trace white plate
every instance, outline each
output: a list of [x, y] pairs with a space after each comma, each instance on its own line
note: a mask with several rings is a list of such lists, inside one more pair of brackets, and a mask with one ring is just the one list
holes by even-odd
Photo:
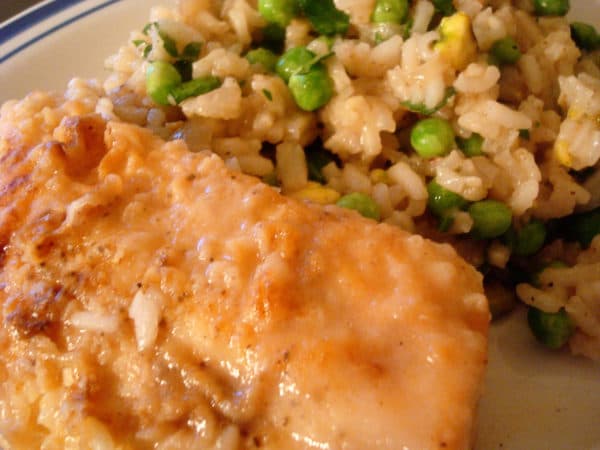
[[[490, 361], [485, 391], [480, 410], [477, 450], [583, 450], [600, 449], [600, 365], [582, 359], [547, 351], [538, 345], [527, 329], [523, 311], [518, 311], [510, 317], [493, 325], [490, 343]], [[33, 89], [64, 89], [66, 82], [74, 76], [103, 78], [103, 60], [127, 40], [130, 30], [141, 28], [146, 22], [150, 7], [161, 0], [57, 0], [43, 2], [42, 6], [5, 23], [0, 30], [0, 102], [13, 98], [20, 98]], [[572, 0], [572, 16], [600, 27], [600, 1]]]

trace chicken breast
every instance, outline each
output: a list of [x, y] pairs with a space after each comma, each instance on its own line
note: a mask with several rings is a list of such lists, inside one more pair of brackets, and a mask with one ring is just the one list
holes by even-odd
[[147, 130], [91, 116], [65, 116], [57, 128], [40, 132], [33, 141], [5, 126], [0, 154], [0, 290], [2, 326], [0, 330], [0, 447], [8, 449], [54, 448], [189, 449], [469, 449], [485, 365], [489, 314], [480, 276], [447, 245], [439, 245], [338, 208], [309, 206], [283, 196], [258, 180], [227, 169], [220, 159], [208, 153], [190, 153], [182, 141], [163, 142]]

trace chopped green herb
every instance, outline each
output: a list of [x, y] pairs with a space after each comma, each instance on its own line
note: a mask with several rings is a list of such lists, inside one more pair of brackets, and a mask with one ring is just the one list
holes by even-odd
[[452, 2], [452, 0], [432, 0], [432, 2], [435, 8], [435, 10], [445, 16], [449, 16], [455, 13], [457, 11], [456, 10]]
[[148, 43], [144, 40], [140, 39], [136, 39], [131, 42], [137, 47], [141, 47], [139, 46], [144, 45]]
[[202, 42], [189, 42], [184, 48], [181, 54], [181, 58], [185, 60], [193, 61], [197, 60], [200, 54], [202, 47]]
[[310, 70], [312, 68], [316, 66], [323, 61], [336, 54], [332, 51], [329, 52], [321, 55], [316, 55], [313, 59], [309, 61], [301, 67], [298, 71], [298, 73], [306, 72]]
[[178, 53], [176, 41], [166, 33], [160, 29], [158, 22], [150, 22], [143, 28], [142, 33], [145, 35], [149, 35], [151, 29], [154, 28], [158, 31], [158, 35], [163, 42], [163, 46], [165, 50], [170, 56], [177, 57]]
[[149, 55], [152, 50], [153, 47], [152, 44], [148, 44], [143, 50], [142, 54], [144, 59], [147, 59]]
[[414, 23], [414, 19], [410, 16], [404, 25], [403, 24], [402, 32], [400, 33], [403, 38], [403, 39], [407, 39], [410, 37]]
[[173, 64], [180, 74], [184, 83], [191, 80], [193, 75], [193, 71], [192, 62], [188, 60], [181, 59], [174, 62]]
[[454, 214], [452, 213], [445, 213], [439, 217], [438, 230], [441, 232], [447, 232], [452, 226], [454, 222]]
[[158, 27], [158, 23], [156, 22], [150, 22], [145, 25], [142, 31], [143, 34], [145, 35], [149, 35], [150, 29], [153, 27]]
[[211, 91], [219, 87], [222, 83], [219, 78], [212, 76], [204, 76], [206, 77], [197, 78], [174, 87], [170, 90], [170, 94], [176, 103], [178, 104], [185, 99], [201, 95]]
[[519, 137], [523, 139], [528, 140], [530, 139], [530, 131], [527, 129], [520, 129], [519, 132]]
[[438, 111], [446, 105], [450, 98], [454, 96], [456, 92], [453, 87], [447, 87], [445, 93], [444, 97], [438, 104], [431, 108], [427, 108], [426, 105], [421, 103], [417, 104], [406, 101], [401, 103], [404, 107], [413, 112], [424, 115], [431, 115]]
[[347, 32], [350, 22], [348, 14], [336, 8], [333, 0], [299, 0], [299, 4], [303, 13], [310, 22], [312, 26], [319, 34], [328, 35], [340, 34], [343, 35]]
[[265, 97], [270, 101], [272, 101], [273, 97], [271, 92], [269, 90], [265, 89], [262, 90], [262, 91]]
[[333, 155], [322, 146], [322, 143], [319, 139], [318, 141], [305, 148], [305, 150], [309, 179], [321, 183], [326, 183], [326, 179], [322, 172], [323, 167], [335, 160]]
[[176, 41], [167, 34], [159, 29], [158, 33], [160, 38], [163, 42], [163, 46], [165, 50], [169, 55], [173, 57], [177, 57], [178, 55], [178, 50], [177, 48]]

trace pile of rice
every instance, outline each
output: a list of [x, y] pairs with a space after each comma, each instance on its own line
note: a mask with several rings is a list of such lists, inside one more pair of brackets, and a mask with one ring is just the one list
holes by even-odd
[[[148, 32], [134, 31], [130, 40], [105, 62], [110, 74], [103, 82], [72, 79], [65, 94], [75, 112], [98, 112], [107, 120], [121, 120], [147, 127], [166, 139], [184, 139], [192, 152], [209, 149], [220, 155], [231, 168], [276, 182], [283, 194], [310, 201], [333, 203], [346, 194], [358, 192], [370, 195], [379, 206], [382, 221], [453, 244], [473, 265], [505, 270], [511, 261], [511, 249], [502, 239], [474, 240], [469, 233], [474, 223], [468, 212], [459, 210], [449, 231], [439, 234], [427, 208], [427, 183], [432, 179], [471, 202], [493, 198], [511, 207], [515, 227], [535, 219], [548, 221], [600, 206], [598, 176], [580, 177], [581, 170], [595, 171], [600, 157], [600, 71], [597, 52], [582, 52], [572, 40], [568, 20], [562, 17], [535, 17], [529, 0], [454, 0], [458, 12], [468, 18], [473, 52], [466, 51], [458, 64], [433, 45], [440, 40], [439, 17], [432, 2], [425, 0], [411, 2], [412, 31], [407, 36], [396, 34], [378, 43], [370, 18], [375, 0], [335, 0], [336, 6], [350, 16], [350, 28], [346, 36], [336, 36], [332, 44], [318, 37], [305, 17], [294, 18], [285, 30], [285, 49], [304, 45], [318, 55], [334, 54], [323, 60], [335, 90], [330, 102], [313, 113], [298, 109], [284, 80], [245, 58], [266, 25], [253, 0], [179, 0], [175, 8], [154, 7], [148, 22], [159, 24]], [[565, 243], [548, 242], [550, 247], [569, 251], [540, 251], [528, 267], [538, 268], [548, 261], [548, 255], [571, 263], [571, 268], [547, 271], [540, 285], [520, 284], [517, 293], [522, 300], [550, 313], [565, 307], [578, 329], [570, 341], [572, 352], [600, 360], [600, 242], [597, 238], [587, 251]], [[180, 50], [189, 42], [202, 42], [201, 54], [193, 64], [193, 77], [212, 75], [222, 79], [221, 87], [173, 106], [156, 106], [146, 93], [146, 71], [150, 61], [175, 59], [165, 50], [164, 35], [174, 40]], [[422, 159], [409, 145], [409, 131], [421, 116], [409, 110], [406, 104], [422, 104], [429, 108], [442, 104], [450, 88], [456, 93], [433, 115], [450, 120], [457, 137], [467, 138], [476, 132], [483, 137], [483, 155], [468, 158], [457, 147], [444, 157]], [[488, 63], [488, 53], [494, 41], [509, 36], [515, 39], [522, 55], [516, 64], [499, 66]], [[337, 159], [322, 167], [323, 181], [310, 180], [305, 148], [318, 139]], [[9, 102], [2, 108], [2, 116], [26, 117], [30, 104], [48, 100], [38, 92], [19, 102]]]

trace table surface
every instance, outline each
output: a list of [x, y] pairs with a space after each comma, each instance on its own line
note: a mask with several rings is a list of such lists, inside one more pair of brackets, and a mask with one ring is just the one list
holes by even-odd
[[3, 22], [13, 16], [33, 5], [40, 2], [40, 0], [12, 0], [8, 1], [4, 0], [0, 9], [0, 22]]

